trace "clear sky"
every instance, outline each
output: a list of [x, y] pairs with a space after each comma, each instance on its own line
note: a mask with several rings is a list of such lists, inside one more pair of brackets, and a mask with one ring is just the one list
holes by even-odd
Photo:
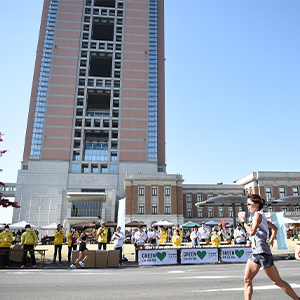
[[[300, 43], [299, 33], [300, 23], [300, 1], [239, 1], [165, 0], [165, 46], [166, 68], [166, 151], [167, 173], [181, 173], [186, 183], [230, 183], [254, 171], [300, 171], [299, 153]], [[32, 80], [43, 0], [0, 0], [0, 23], [1, 29], [0, 66], [1, 106], [0, 131], [4, 134], [0, 149], [10, 150], [0, 160], [0, 168], [4, 170], [0, 175], [2, 181], [16, 181], [18, 171], [22, 158]]]

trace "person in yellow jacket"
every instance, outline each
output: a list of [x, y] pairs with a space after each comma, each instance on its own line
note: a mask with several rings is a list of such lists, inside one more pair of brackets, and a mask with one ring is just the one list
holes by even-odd
[[29, 250], [29, 254], [30, 253], [33, 266], [33, 268], [36, 268], [36, 261], [34, 252], [34, 248], [36, 245], [38, 241], [38, 238], [34, 230], [31, 229], [31, 225], [29, 224], [28, 223], [25, 227], [25, 231], [22, 235], [21, 240], [22, 249], [24, 250], [23, 253], [23, 263], [21, 267], [21, 268], [25, 268], [27, 253]]
[[159, 244], [165, 244], [167, 240], [167, 236], [168, 236], [167, 232], [165, 231], [163, 226], [161, 226], [160, 233], [161, 239], [160, 237]]
[[180, 228], [179, 223], [178, 225], [177, 223], [176, 228], [175, 230], [174, 228], [173, 235], [175, 235], [177, 230], [179, 230], [179, 233], [182, 238], [183, 232]]
[[68, 244], [68, 258], [69, 264], [71, 261], [71, 254], [72, 250], [77, 250], [77, 239], [79, 238], [79, 234], [78, 233], [73, 226], [70, 230], [70, 231], [67, 236]]
[[213, 246], [219, 247], [220, 245], [221, 240], [221, 236], [218, 233], [218, 228], [215, 228], [213, 232], [213, 235], [211, 237], [211, 242]]
[[4, 228], [4, 230], [1, 234], [0, 232], [0, 251], [5, 251], [4, 254], [5, 259], [4, 264], [5, 262], [5, 268], [8, 268], [9, 264], [10, 247], [13, 240], [13, 234], [9, 231], [9, 227], [7, 224]]
[[180, 231], [178, 230], [176, 230], [175, 233], [172, 238], [173, 246], [181, 246], [182, 240], [182, 236], [180, 235]]
[[54, 248], [55, 248], [53, 260], [53, 264], [57, 263], [56, 262], [56, 258], [57, 254], [58, 251], [59, 258], [59, 262], [61, 265], [61, 255], [63, 240], [63, 236], [64, 238], [65, 233], [61, 224], [58, 224], [57, 226], [57, 230], [55, 230], [54, 235], [55, 239], [54, 240]]
[[97, 233], [96, 238], [98, 241], [98, 250], [102, 250], [101, 249], [103, 245], [103, 250], [107, 250], [106, 249], [108, 234], [108, 230], [105, 226], [105, 223], [101, 223], [101, 227], [98, 229]]

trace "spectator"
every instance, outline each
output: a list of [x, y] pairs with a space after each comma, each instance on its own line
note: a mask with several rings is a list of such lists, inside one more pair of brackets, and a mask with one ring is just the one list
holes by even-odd
[[176, 230], [172, 238], [173, 246], [181, 246], [182, 240], [182, 236], [180, 235], [180, 231], [178, 230]]
[[124, 236], [122, 232], [121, 231], [121, 227], [119, 226], [118, 225], [117, 230], [113, 235], [112, 240], [114, 240], [114, 250], [118, 250], [119, 252], [119, 264], [123, 263], [122, 262], [122, 249]]
[[65, 233], [61, 224], [58, 224], [57, 226], [57, 230], [55, 230], [54, 235], [54, 251], [53, 264], [57, 263], [56, 262], [57, 253], [58, 251], [59, 260], [60, 265], [62, 263], [61, 259], [61, 255], [63, 240], [63, 236], [64, 238]]
[[23, 263], [21, 267], [21, 268], [25, 268], [26, 262], [27, 253], [29, 250], [29, 254], [30, 253], [33, 266], [33, 268], [36, 268], [36, 261], [35, 257], [34, 248], [36, 245], [38, 241], [37, 235], [36, 235], [35, 231], [31, 230], [31, 225], [29, 224], [28, 223], [25, 227], [25, 231], [22, 235], [21, 239], [21, 243], [22, 247], [20, 247], [24, 250], [23, 253]]
[[200, 231], [198, 231], [198, 227], [199, 226], [195, 225], [193, 230], [190, 235], [190, 238], [192, 242], [192, 246], [194, 247], [196, 246], [200, 246], [200, 242], [202, 237]]
[[221, 238], [221, 241], [224, 241], [226, 237], [226, 233], [222, 226], [222, 223], [219, 223], [218, 226], [218, 234]]
[[238, 222], [237, 227], [234, 231], [234, 234], [235, 244], [240, 245], [246, 244], [246, 235], [245, 230], [241, 227], [241, 223], [239, 223]]
[[218, 233], [218, 228], [216, 227], [215, 229], [214, 227], [213, 234], [211, 237], [211, 242], [213, 246], [218, 247], [220, 246], [221, 238], [219, 234]]
[[143, 227], [141, 224], [138, 228], [138, 230], [135, 234], [135, 245], [140, 244], [144, 244], [147, 238], [147, 234], [143, 231]]
[[167, 238], [168, 235], [163, 226], [160, 226], [160, 235], [159, 244], [166, 244]]
[[202, 227], [200, 227], [199, 231], [201, 234], [201, 241], [203, 242], [207, 242], [207, 241], [209, 238], [210, 232], [209, 228], [204, 225], [206, 225], [205, 222], [202, 222]]
[[9, 225], [5, 225], [4, 230], [4, 231], [0, 233], [0, 251], [5, 251], [4, 253], [5, 261], [4, 259], [5, 268], [8, 268], [9, 264], [10, 247], [12, 243], [13, 239], [13, 235], [9, 230]]
[[[78, 262], [81, 267], [84, 268], [84, 262], [89, 258], [90, 254], [90, 253], [86, 246], [88, 234], [88, 228], [89, 227], [85, 226], [82, 228], [82, 232], [78, 240], [79, 243], [80, 241], [79, 251], [79, 255], [75, 262], [73, 264], [72, 263], [70, 267], [74, 269], [77, 269], [76, 265], [77, 263]], [[83, 255], [85, 254], [85, 256]], [[84, 256], [84, 259], [83, 257]]]
[[175, 235], [177, 230], [179, 230], [180, 236], [182, 237], [183, 236], [183, 232], [180, 228], [179, 223], [178, 225], [177, 223], [176, 228], [175, 230], [174, 228], [173, 235]]
[[98, 241], [98, 250], [101, 250], [102, 246], [104, 251], [105, 250], [106, 250], [107, 241], [108, 237], [108, 230], [105, 226], [105, 224], [106, 223], [102, 222], [100, 227], [97, 232], [96, 238]]
[[159, 246], [160, 233], [158, 231], [158, 226], [153, 226], [153, 230], [150, 233], [148, 237], [149, 237], [149, 239], [150, 243], [154, 246]]
[[79, 234], [78, 233], [73, 226], [71, 229], [70, 227], [70, 231], [67, 236], [68, 244], [68, 261], [70, 264], [71, 260], [71, 256], [72, 250], [77, 250], [77, 239], [79, 238]]

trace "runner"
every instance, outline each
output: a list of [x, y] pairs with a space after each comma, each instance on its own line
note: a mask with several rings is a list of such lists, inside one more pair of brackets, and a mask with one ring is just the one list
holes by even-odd
[[[90, 255], [90, 253], [86, 246], [88, 230], [88, 228], [89, 227], [85, 226], [82, 228], [82, 232], [78, 240], [79, 243], [80, 241], [79, 252], [79, 256], [74, 263], [70, 267], [74, 269], [77, 269], [76, 265], [77, 263], [78, 262], [81, 267], [84, 268], [84, 261], [88, 259]], [[85, 253], [85, 257], [83, 259], [83, 257]]]
[[[272, 253], [270, 247], [273, 243], [277, 232], [277, 227], [266, 219], [265, 215], [262, 211], [265, 201], [257, 194], [252, 194], [248, 199], [247, 204], [249, 212], [254, 214], [251, 226], [247, 224], [244, 224], [246, 230], [252, 238], [252, 245], [253, 251], [247, 263], [244, 278], [245, 285], [244, 292], [245, 300], [250, 300], [253, 293], [253, 288], [252, 281], [258, 272], [261, 267], [268, 277], [272, 280], [274, 284], [279, 286], [283, 291], [293, 299], [297, 300], [300, 299], [288, 283], [282, 280], [275, 265], [274, 265]], [[272, 234], [269, 243], [267, 243], [268, 227], [272, 228]], [[239, 214], [239, 218], [241, 222], [245, 222], [245, 214]]]

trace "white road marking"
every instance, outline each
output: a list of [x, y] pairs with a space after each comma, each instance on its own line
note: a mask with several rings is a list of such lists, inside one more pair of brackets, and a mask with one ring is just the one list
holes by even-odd
[[243, 278], [243, 276], [223, 276], [217, 275], [215, 276], [198, 276], [182, 277], [178, 277], [175, 279], [181, 279], [179, 280], [186, 279], [220, 279], [237, 278]]
[[185, 273], [185, 271], [169, 271], [166, 273], [172, 274], [181, 273]]
[[[239, 288], [235, 287], [236, 288], [217, 289], [201, 290], [199, 290], [189, 291], [194, 293], [203, 292], [224, 292], [229, 291], [227, 292], [238, 291], [244, 291], [244, 287]], [[254, 286], [253, 289], [256, 290], [268, 290], [279, 289], [281, 288], [275, 285], [267, 285], [265, 286]], [[300, 288], [300, 285], [298, 284], [290, 284], [290, 285], [293, 289]]]

